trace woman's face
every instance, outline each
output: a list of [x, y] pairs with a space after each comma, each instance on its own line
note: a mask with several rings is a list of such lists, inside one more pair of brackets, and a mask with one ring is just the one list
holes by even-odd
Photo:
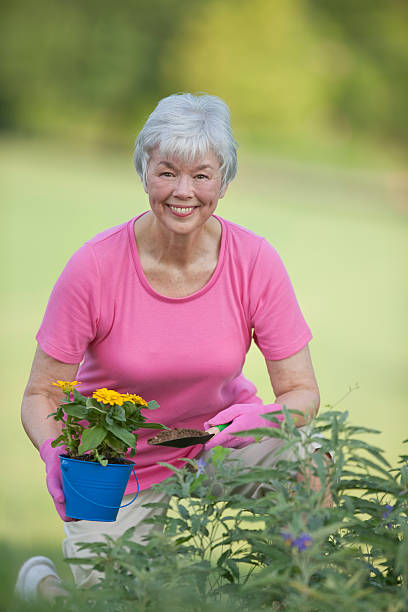
[[202, 227], [216, 209], [218, 201], [225, 194], [227, 187], [221, 188], [222, 179], [220, 171], [220, 164], [216, 155], [210, 151], [202, 158], [197, 159], [192, 162], [183, 162], [178, 158], [161, 155], [157, 146], [151, 154], [148, 166], [146, 181], [148, 194], [152, 211], [161, 224], [169, 230], [178, 234], [188, 234]]

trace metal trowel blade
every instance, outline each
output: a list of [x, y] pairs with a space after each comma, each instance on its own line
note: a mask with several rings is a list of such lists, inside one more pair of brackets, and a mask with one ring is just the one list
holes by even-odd
[[204, 444], [212, 438], [214, 434], [204, 434], [206, 435], [199, 436], [183, 437], [176, 439], [171, 440], [162, 442], [150, 442], [151, 445], [158, 445], [178, 448], [182, 448], [198, 444]]

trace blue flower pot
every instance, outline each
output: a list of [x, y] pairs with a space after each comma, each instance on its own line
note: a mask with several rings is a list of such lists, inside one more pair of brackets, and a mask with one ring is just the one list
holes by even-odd
[[[60, 455], [60, 461], [66, 506], [66, 515], [71, 518], [93, 521], [114, 522], [116, 519], [119, 508], [130, 505], [136, 498], [139, 492], [139, 484], [134, 469], [134, 465], [131, 461], [121, 464], [109, 463], [104, 467], [98, 462], [85, 461]], [[138, 488], [135, 497], [128, 503], [120, 506], [132, 469], [135, 476]]]

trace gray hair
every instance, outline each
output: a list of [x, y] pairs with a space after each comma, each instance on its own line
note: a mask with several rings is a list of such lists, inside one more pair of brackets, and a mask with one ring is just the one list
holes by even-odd
[[233, 137], [230, 121], [230, 111], [225, 102], [218, 97], [206, 94], [194, 95], [190, 93], [172, 94], [161, 100], [146, 121], [136, 140], [134, 155], [134, 164], [145, 188], [147, 168], [152, 149], [159, 145], [161, 154], [175, 156], [186, 161], [192, 161], [197, 157], [203, 157], [209, 151], [215, 152], [220, 161], [220, 168], [222, 175], [222, 188], [232, 181], [235, 176], [237, 168], [237, 144]]

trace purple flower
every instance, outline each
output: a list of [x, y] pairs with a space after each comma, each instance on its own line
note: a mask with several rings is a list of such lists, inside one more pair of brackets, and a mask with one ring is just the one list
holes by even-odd
[[302, 551], [310, 547], [312, 543], [312, 539], [310, 535], [306, 533], [303, 533], [295, 539], [292, 533], [282, 532], [282, 537], [286, 545], [299, 550], [297, 551]]
[[312, 542], [312, 539], [310, 535], [306, 533], [302, 533], [299, 537], [294, 540], [292, 544], [292, 547], [297, 547], [298, 551], [302, 551], [311, 546]]
[[393, 505], [385, 504], [385, 510], [382, 514], [382, 518], [386, 519], [391, 513], [394, 508], [394, 506]]
[[[385, 519], [387, 519], [393, 511], [394, 507], [393, 505], [385, 504], [385, 510], [382, 514], [382, 518]], [[386, 524], [387, 529], [391, 529], [393, 525], [392, 524], [391, 522], [390, 522]]]
[[292, 534], [284, 532], [281, 533], [281, 534], [284, 541], [285, 545], [290, 546], [292, 545], [294, 538]]
[[196, 462], [196, 466], [195, 464], [196, 470], [196, 478], [200, 476], [201, 474], [205, 473], [205, 468], [207, 464], [208, 463], [204, 461], [203, 458], [199, 458]]

